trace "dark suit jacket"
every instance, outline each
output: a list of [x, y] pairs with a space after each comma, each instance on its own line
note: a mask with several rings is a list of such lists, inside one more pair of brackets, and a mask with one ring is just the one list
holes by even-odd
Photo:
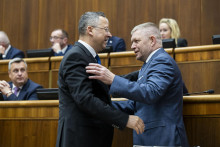
[[[36, 89], [43, 88], [42, 86], [36, 83], [35, 83], [29, 79], [28, 79], [27, 83], [23, 86], [18, 97], [14, 94], [12, 94], [7, 98], [4, 94], [4, 100], [8, 101], [23, 100], [38, 100], [36, 92]], [[12, 82], [9, 82], [10, 87], [12, 88]]]
[[72, 45], [68, 45], [68, 46], [64, 54], [62, 52], [56, 53], [54, 51], [54, 56], [64, 56], [67, 52], [68, 51], [73, 47]]
[[59, 72], [58, 78], [59, 94], [59, 114], [58, 131], [56, 147], [110, 147], [112, 142], [113, 134], [113, 127], [123, 129], [126, 125], [128, 119], [128, 115], [116, 109], [112, 108], [111, 100], [109, 96], [109, 89], [107, 85], [98, 80], [91, 80], [87, 77], [90, 75], [86, 73], [85, 67], [90, 63], [95, 63], [96, 61], [90, 52], [80, 43], [76, 42], [72, 49], [66, 53], [61, 62]]
[[177, 41], [177, 47], [187, 47], [188, 45], [187, 44], [187, 40], [182, 38], [178, 38]]
[[22, 58], [26, 57], [24, 56], [24, 52], [11, 46], [11, 47], [8, 52], [6, 56], [7, 57], [2, 59], [12, 59], [17, 57]]
[[117, 52], [126, 51], [126, 46], [125, 41], [121, 38], [115, 36], [111, 36], [113, 37], [109, 38], [107, 45], [108, 46], [112, 46], [113, 48], [113, 52]]
[[188, 143], [184, 125], [183, 120], [182, 112], [183, 104], [183, 85], [180, 71], [176, 63], [171, 56], [164, 51], [164, 49], [159, 49], [151, 58], [139, 72], [138, 79], [137, 81], [130, 81], [124, 78], [117, 76], [114, 79], [110, 89], [110, 93], [116, 95], [130, 99], [129, 101], [121, 102], [115, 104], [114, 106], [129, 113], [133, 113], [138, 116], [144, 121], [145, 125], [145, 133], [137, 135], [137, 134], [134, 130], [133, 135], [133, 141], [134, 145], [155, 146], [177, 146], [188, 147]]

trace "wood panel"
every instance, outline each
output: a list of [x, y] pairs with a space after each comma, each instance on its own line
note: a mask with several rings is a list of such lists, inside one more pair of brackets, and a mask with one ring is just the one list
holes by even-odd
[[178, 65], [181, 71], [183, 80], [189, 92], [189, 93], [194, 92], [200, 92], [205, 91], [210, 89], [214, 89], [216, 94], [217, 93], [220, 94], [220, 81], [219, 77], [220, 73], [220, 60], [205, 60], [207, 61], [202, 61], [184, 62], [178, 62]]
[[156, 0], [110, 0], [53, 0], [49, 1], [41, 0], [38, 1], [34, 0], [0, 0], [0, 29], [7, 33], [11, 41], [12, 45], [24, 51], [28, 49], [47, 48], [51, 46], [49, 39], [52, 30], [59, 28], [65, 29], [69, 33], [70, 39], [69, 38], [71, 44], [78, 40], [78, 22], [81, 15], [87, 11], [103, 11], [109, 19], [111, 31], [112, 35], [118, 36], [125, 39], [126, 44], [129, 51], [131, 46], [130, 37], [131, 37], [130, 32], [134, 26], [147, 21], [158, 23], [161, 18], [168, 17], [176, 19], [180, 27], [182, 33], [182, 37], [187, 39], [189, 45], [199, 45], [212, 44], [211, 36], [214, 34], [219, 34], [220, 28], [215, 26], [220, 26], [220, 16], [218, 15], [220, 11], [220, 5], [218, 0], [212, 0], [212, 3], [208, 0]]
[[174, 52], [175, 52], [175, 58], [176, 62], [191, 61], [208, 60], [220, 59], [220, 45], [206, 45], [202, 46], [195, 46], [179, 48], [176, 48]]
[[21, 24], [21, 0], [15, 0], [17, 1], [11, 0], [2, 0], [3, 6], [2, 11], [3, 9], [2, 15], [3, 13], [3, 20], [0, 20], [4, 22], [3, 27], [2, 25], [2, 30], [7, 33], [8, 36], [12, 45], [15, 47], [20, 49], [23, 50], [23, 44], [21, 43], [20, 36], [25, 32], [21, 32], [20, 28]]
[[5, 132], [0, 134], [0, 146], [11, 147], [50, 147], [55, 146], [55, 142], [56, 138], [58, 121], [59, 114], [58, 101], [20, 101], [22, 102], [14, 101], [9, 102], [0, 102], [0, 128], [1, 132]]
[[[201, 32], [203, 32], [201, 28], [201, 8], [202, 10], [201, 4], [201, 0], [180, 0], [179, 5], [179, 13], [177, 21], [180, 28], [181, 36], [181, 38], [183, 38], [187, 39], [188, 45], [188, 46], [197, 45], [201, 45], [201, 44], [205, 45], [207, 43], [202, 43], [201, 40]], [[210, 41], [209, 44], [211, 43]]]
[[[1, 132], [0, 137], [0, 146], [11, 147], [51, 147], [55, 146], [56, 142], [57, 130], [59, 115], [58, 100], [43, 100], [41, 101], [20, 101], [0, 102], [0, 128]], [[127, 128], [122, 131], [115, 129], [114, 137], [112, 147], [121, 147], [125, 146], [127, 147], [132, 146], [132, 130]]]
[[[44, 147], [51, 146], [55, 146], [57, 133], [57, 128], [59, 115], [58, 100], [44, 100], [40, 101], [8, 101], [0, 102], [0, 146], [23, 147], [36, 147], [40, 146]], [[183, 96], [183, 111], [184, 121], [189, 142], [191, 146], [214, 147], [218, 147], [220, 143], [219, 137], [220, 137], [219, 130], [220, 132], [220, 95], [200, 95], [196, 96]], [[123, 131], [115, 129], [115, 132], [113, 142], [113, 147], [127, 147], [132, 146], [132, 130], [127, 128]]]
[[189, 96], [183, 97], [184, 102], [183, 109], [184, 121], [188, 138], [189, 141], [191, 146], [195, 146], [208, 147], [212, 146], [213, 147], [218, 147], [220, 143], [220, 139], [219, 141], [220, 136], [219, 132], [220, 128], [220, 95], [200, 95], [198, 96]]
[[201, 11], [202, 15], [201, 20], [201, 37], [202, 41], [201, 44], [212, 44], [212, 35], [216, 35], [220, 34], [220, 31], [218, 26], [220, 26], [220, 14], [219, 16], [220, 8], [220, 1], [218, 0], [212, 0], [212, 2], [211, 2], [207, 0], [201, 0], [202, 4], [201, 6], [202, 10]]
[[36, 49], [38, 48], [38, 44], [39, 22], [39, 1], [36, 1], [32, 0], [26, 1], [22, 0], [21, 3], [21, 19], [20, 17], [21, 23], [20, 28], [19, 28], [21, 32], [19, 38], [20, 38], [20, 42], [22, 42], [22, 47], [19, 48], [23, 49], [26, 54], [26, 50], [32, 49]]

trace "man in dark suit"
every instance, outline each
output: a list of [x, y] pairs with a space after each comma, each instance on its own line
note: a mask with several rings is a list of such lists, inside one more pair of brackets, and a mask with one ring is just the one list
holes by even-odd
[[113, 108], [110, 97], [108, 93], [109, 87], [98, 80], [91, 80], [87, 77], [90, 75], [86, 73], [85, 67], [90, 63], [100, 63], [100, 59], [98, 58], [97, 53], [106, 47], [107, 39], [112, 36], [108, 29], [109, 25], [108, 20], [102, 12], [87, 12], [81, 16], [78, 27], [80, 36], [79, 37], [79, 41], [75, 43], [73, 47], [63, 58], [61, 62], [58, 76], [59, 96], [59, 115], [58, 130], [56, 146], [59, 147], [111, 147], [114, 127], [120, 129], [127, 127], [132, 128], [139, 134], [144, 130], [144, 125], [142, 120], [138, 117], [133, 115], [129, 115]]
[[126, 45], [124, 39], [120, 38], [116, 36], [111, 36], [113, 37], [110, 37], [108, 41], [107, 46], [112, 46], [113, 52], [117, 52], [126, 51]]
[[0, 59], [12, 59], [17, 57], [22, 58], [24, 58], [24, 52], [23, 52], [20, 50], [15, 48], [10, 45], [10, 41], [6, 33], [2, 31], [0, 31]]
[[[162, 42], [159, 30], [155, 24], [151, 23], [145, 23], [134, 27], [131, 33], [132, 48], [136, 55], [136, 59], [145, 62], [139, 72], [134, 72], [124, 78], [115, 75], [106, 68], [98, 64], [90, 64], [90, 66], [86, 67], [88, 73], [96, 75], [90, 75], [89, 79], [98, 79], [109, 85], [111, 84], [110, 90], [110, 94], [128, 98], [128, 101], [115, 103], [114, 106], [128, 113], [137, 115], [142, 118], [145, 124], [145, 130], [143, 134], [139, 135], [133, 132], [133, 145], [152, 146], [176, 146], [189, 147], [182, 116], [183, 100], [183, 91], [181, 73], [176, 63], [173, 59], [162, 47]], [[132, 77], [132, 80], [125, 79], [129, 76]]]
[[68, 51], [72, 48], [72, 45], [68, 44], [68, 34], [65, 30], [59, 29], [54, 30], [51, 34], [50, 41], [52, 43], [52, 47], [50, 48], [52, 48], [54, 52], [54, 56], [64, 56], [67, 52]]
[[8, 83], [5, 81], [0, 81], [0, 91], [2, 92], [4, 99], [4, 100], [8, 101], [15, 100], [38, 100], [36, 92], [36, 89], [40, 88], [44, 88], [43, 87], [36, 83], [35, 83], [29, 79], [28, 80], [27, 66], [26, 62], [23, 59], [19, 58], [13, 58], [9, 63], [9, 77], [11, 80], [12, 81]]

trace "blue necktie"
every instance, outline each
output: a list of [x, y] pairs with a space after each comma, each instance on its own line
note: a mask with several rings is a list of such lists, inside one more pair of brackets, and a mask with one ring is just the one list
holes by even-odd
[[95, 57], [95, 58], [97, 61], [97, 63], [101, 65], [101, 61], [98, 55], [98, 53]]

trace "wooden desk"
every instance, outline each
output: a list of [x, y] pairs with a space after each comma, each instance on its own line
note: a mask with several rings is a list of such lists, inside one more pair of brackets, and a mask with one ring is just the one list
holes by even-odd
[[[49, 87], [54, 88], [58, 88], [57, 82], [58, 78], [58, 73], [60, 65], [60, 63], [63, 58], [63, 56], [58, 56], [56, 57], [51, 57], [50, 61], [51, 63], [51, 72], [50, 76], [51, 78], [50, 82], [51, 81], [50, 85], [52, 85]], [[109, 60], [109, 55], [106, 53], [100, 53], [99, 56], [101, 60], [102, 65], [108, 68]]]
[[[50, 147], [55, 146], [56, 141], [57, 129], [59, 115], [58, 100], [43, 100], [41, 101], [1, 101], [0, 104], [0, 146], [9, 147], [7, 146], [16, 147]], [[220, 100], [220, 95], [199, 95], [197, 96], [184, 96], [183, 99], [184, 104], [183, 107], [183, 111], [184, 121], [189, 142], [191, 146], [196, 145], [203, 147], [218, 147], [220, 143]], [[132, 147], [132, 130], [128, 128], [122, 131], [115, 129], [115, 132], [113, 142], [113, 147]]]
[[174, 50], [175, 58], [176, 62], [193, 61], [210, 60], [216, 59], [220, 59], [220, 45], [205, 45], [201, 46], [195, 46], [187, 47], [177, 48]]
[[183, 98], [184, 102], [183, 109], [184, 121], [188, 138], [189, 141], [191, 146], [195, 146], [195, 145], [203, 147], [219, 147], [220, 143], [220, 95], [199, 95], [197, 96], [184, 96]]
[[220, 81], [219, 77], [220, 73], [220, 45], [207, 45], [205, 46], [197, 46], [181, 48], [176, 48], [175, 51], [175, 58], [178, 65], [181, 71], [183, 79], [187, 88], [188, 88], [189, 92], [201, 92], [210, 89], [214, 89], [216, 94], [220, 94]]
[[3, 147], [55, 147], [57, 131], [58, 117], [58, 111], [59, 113], [58, 104], [58, 99], [53, 101], [8, 101], [10, 102], [4, 101], [0, 102], [0, 131], [1, 129], [0, 138], [0, 146]]
[[[49, 57], [44, 57], [40, 58], [25, 58], [23, 59], [27, 62], [28, 68], [28, 75], [31, 80], [41, 85], [46, 88], [50, 87], [49, 86], [49, 70], [50, 68]], [[1, 60], [0, 63], [1, 70], [0, 71], [0, 80], [10, 81], [9, 77], [8, 76], [8, 64], [10, 60]]]
[[[59, 115], [59, 104], [58, 100], [43, 100], [39, 101], [0, 101], [0, 131], [1, 129], [0, 138], [0, 146], [3, 147], [55, 147], [57, 134], [57, 130]], [[132, 133], [131, 129], [126, 128], [123, 132], [115, 128], [115, 134], [113, 143], [112, 147], [122, 147], [124, 146], [129, 147], [130, 143], [132, 146]]]
[[0, 60], [0, 80], [2, 80], [9, 81], [10, 79], [8, 75], [8, 64], [10, 60]]

